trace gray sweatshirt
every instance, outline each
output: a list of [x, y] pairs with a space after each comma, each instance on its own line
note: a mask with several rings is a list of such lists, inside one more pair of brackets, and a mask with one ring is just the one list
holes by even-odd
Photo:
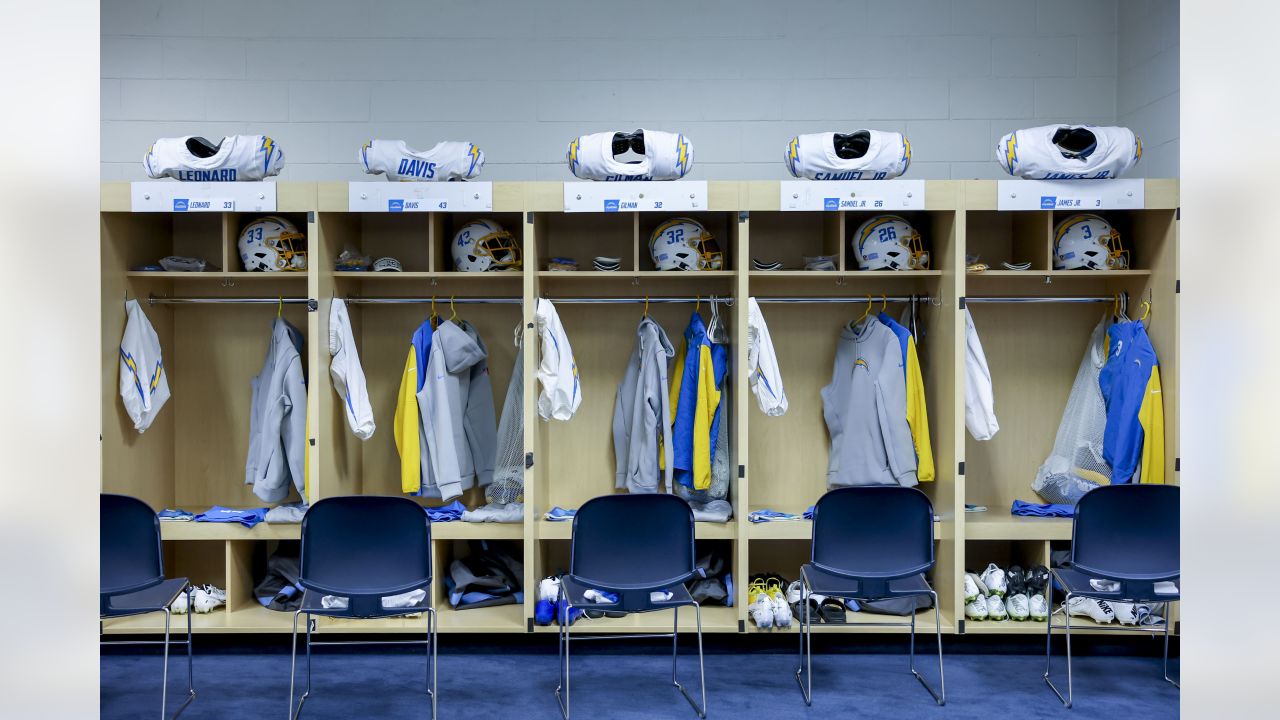
[[664, 330], [652, 318], [644, 317], [638, 326], [636, 342], [616, 396], [613, 421], [613, 434], [616, 464], [616, 487], [635, 493], [656, 493], [659, 488], [659, 436], [665, 453], [664, 474], [667, 489], [671, 489], [673, 466], [667, 367], [675, 352]]
[[[475, 484], [478, 466], [486, 472], [483, 483], [492, 479], [492, 455], [495, 442], [496, 427], [486, 362], [487, 353], [474, 331], [450, 321], [441, 323], [433, 335], [424, 385], [417, 395], [422, 434], [426, 446], [424, 479], [422, 495], [450, 500]], [[476, 446], [486, 453], [477, 462], [473, 460], [472, 442], [468, 439], [468, 427], [475, 433]], [[484, 382], [477, 382], [477, 391], [481, 396], [473, 407], [470, 403], [473, 375], [482, 376]], [[487, 416], [483, 409], [487, 395]]]
[[917, 485], [917, 462], [906, 414], [906, 390], [903, 358], [898, 339], [893, 332], [874, 317], [869, 317], [855, 328], [843, 327], [837, 350], [831, 384], [822, 389], [824, 417], [831, 439], [828, 475], [828, 486], [865, 485]]
[[251, 485], [256, 496], [267, 502], [280, 502], [288, 496], [290, 480], [304, 499], [304, 465], [306, 446], [307, 389], [300, 356], [303, 340], [300, 331], [279, 316], [274, 321], [267, 354], [261, 372], [251, 380], [251, 405], [249, 450], [246, 461], [246, 484]]

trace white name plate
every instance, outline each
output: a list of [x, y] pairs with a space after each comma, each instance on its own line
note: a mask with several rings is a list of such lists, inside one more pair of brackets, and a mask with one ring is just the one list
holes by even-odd
[[707, 210], [708, 206], [707, 181], [602, 181], [598, 182], [567, 182], [563, 184], [564, 200], [565, 213], [584, 212], [673, 212]]
[[1101, 179], [1093, 180], [998, 180], [997, 210], [1075, 210], [1080, 211], [1118, 209], [1142, 209], [1145, 204], [1145, 182], [1140, 179]]
[[349, 212], [468, 212], [491, 211], [492, 207], [492, 182], [353, 182], [349, 183]]
[[921, 180], [869, 180], [813, 181], [800, 180], [780, 182], [780, 208], [784, 211], [888, 211], [921, 210], [925, 209], [925, 182]]
[[276, 211], [276, 184], [272, 182], [202, 182], [146, 181], [131, 183], [131, 208], [133, 212], [159, 212], [180, 213], [199, 212]]

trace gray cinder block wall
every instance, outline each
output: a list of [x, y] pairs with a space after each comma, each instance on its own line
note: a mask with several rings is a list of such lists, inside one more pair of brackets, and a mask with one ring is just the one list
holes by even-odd
[[454, 2], [318, 0], [104, 0], [102, 10], [102, 171], [104, 179], [142, 179], [140, 158], [157, 136], [266, 132], [283, 145], [288, 163], [281, 180], [342, 180], [363, 178], [354, 161], [359, 145], [370, 137], [401, 138], [422, 149], [441, 139], [471, 140], [486, 151], [485, 180], [570, 180], [563, 161], [566, 144], [575, 134], [640, 127], [679, 130], [694, 140], [697, 179], [784, 178], [783, 143], [794, 133], [867, 127], [905, 131], [913, 144], [912, 178], [1000, 178], [993, 156], [996, 139], [1012, 129], [1055, 121], [1130, 124], [1147, 139], [1143, 174], [1169, 176], [1177, 173], [1177, 2], [1169, 0], [792, 0], [651, 0], [645, 3], [586, 0], [540, 3], [505, 0]]

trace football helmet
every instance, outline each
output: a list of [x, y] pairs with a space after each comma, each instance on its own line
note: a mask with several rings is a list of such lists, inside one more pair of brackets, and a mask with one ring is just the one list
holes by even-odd
[[1056, 226], [1054, 236], [1054, 270], [1090, 269], [1103, 271], [1127, 269], [1129, 265], [1128, 251], [1122, 245], [1120, 234], [1102, 217], [1091, 214], [1077, 214], [1065, 218]]
[[661, 271], [675, 270], [694, 271], [724, 269], [723, 254], [712, 234], [697, 220], [685, 217], [677, 217], [663, 222], [653, 232], [649, 240], [649, 248], [655, 267]]
[[396, 258], [387, 256], [377, 259], [372, 265], [372, 271], [377, 272], [403, 272], [402, 264]]
[[245, 272], [259, 272], [305, 271], [307, 267], [307, 251], [306, 238], [291, 221], [280, 216], [270, 215], [256, 219], [244, 227], [238, 241], [238, 249]]
[[894, 215], [876, 215], [865, 221], [858, 229], [851, 240], [852, 248], [858, 270], [924, 270], [930, 267], [930, 254], [922, 248], [921, 237], [911, 224], [901, 217]]
[[519, 242], [496, 222], [488, 219], [479, 219], [463, 224], [455, 234], [451, 246], [451, 252], [456, 271], [468, 272], [507, 271], [519, 271], [522, 267], [522, 257]]

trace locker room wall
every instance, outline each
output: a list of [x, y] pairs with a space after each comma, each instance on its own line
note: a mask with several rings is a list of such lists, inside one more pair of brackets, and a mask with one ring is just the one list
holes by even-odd
[[[567, 180], [563, 149], [575, 134], [640, 126], [683, 131], [696, 143], [695, 179], [777, 179], [785, 176], [780, 149], [791, 134], [863, 126], [906, 131], [914, 146], [913, 178], [998, 178], [992, 152], [997, 139], [1009, 130], [1052, 121], [1111, 123], [1131, 118], [1140, 131], [1155, 132], [1146, 169], [1150, 176], [1176, 175], [1176, 2], [1088, 0], [1066, 4], [1046, 0], [855, 0], [788, 3], [766, 0], [614, 2], [571, 0], [550, 5], [501, 0], [454, 3], [251, 0], [211, 3], [194, 0], [104, 0], [102, 14], [102, 179], [141, 179], [140, 155], [157, 136], [267, 132], [284, 146], [288, 163], [281, 180], [350, 180], [362, 178], [354, 161], [359, 144], [372, 137], [403, 138], [422, 148], [442, 139], [471, 139], [487, 152], [486, 180]], [[1158, 23], [1143, 18], [1148, 6], [1158, 6]], [[1173, 60], [1172, 95], [1168, 95], [1170, 46]]]
[[1175, 0], [1130, 0], [1120, 3], [1118, 12], [1117, 121], [1137, 131], [1144, 143], [1144, 159], [1135, 170], [1135, 177], [1163, 178], [1179, 176], [1179, 3]]

